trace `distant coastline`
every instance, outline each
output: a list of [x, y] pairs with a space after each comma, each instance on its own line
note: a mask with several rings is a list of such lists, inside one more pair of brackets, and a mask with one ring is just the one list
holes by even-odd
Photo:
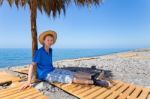
[[[133, 49], [53, 49], [53, 60], [54, 62], [57, 61], [69, 59], [83, 58], [86, 57], [94, 57], [106, 55], [117, 53], [124, 52], [132, 50]], [[1, 48], [0, 51], [0, 68], [20, 66], [28, 64], [30, 64], [32, 60], [31, 53], [32, 52], [31, 49], [24, 48], [26, 49], [20, 48], [11, 48], [9, 49], [5, 48]]]

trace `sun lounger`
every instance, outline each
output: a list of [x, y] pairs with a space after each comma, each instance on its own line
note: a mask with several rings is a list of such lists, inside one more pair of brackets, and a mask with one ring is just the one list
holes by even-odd
[[13, 82], [11, 86], [10, 87], [10, 88], [0, 90], [0, 99], [48, 99], [48, 97], [44, 95], [36, 89], [32, 87], [30, 88], [28, 88], [23, 91], [19, 91], [20, 86], [24, 83], [18, 82], [14, 83]]
[[132, 99], [150, 99], [150, 88], [143, 88], [143, 87], [132, 84], [127, 83], [120, 81], [114, 81], [114, 83], [112, 87], [108, 88], [100, 87], [92, 85], [88, 85], [74, 84], [68, 84], [56, 83], [52, 83], [52, 85], [53, 85], [60, 88], [61, 89], [79, 98], [84, 99], [106, 99], [104, 98], [109, 99], [115, 99], [115, 98], [119, 99], [123, 99], [127, 98]]
[[100, 87], [92, 85], [88, 85], [74, 84], [65, 84], [57, 83], [53, 83], [53, 85], [58, 87], [67, 92], [81, 99], [127, 99], [125, 98], [132, 99], [150, 99], [150, 89], [148, 88], [144, 88], [133, 84], [125, 83], [121, 81], [114, 81], [114, 83], [112, 87], [108, 88]]
[[130, 53], [121, 53], [117, 55], [118, 57], [122, 58], [133, 57], [137, 56], [137, 53], [132, 53], [134, 52]]
[[20, 78], [15, 76], [11, 74], [6, 72], [7, 71], [1, 71], [0, 74], [0, 85], [7, 83], [20, 81], [21, 79]]
[[16, 69], [12, 69], [12, 71], [21, 73], [25, 74], [29, 74], [28, 73], [29, 68], [14, 68]]

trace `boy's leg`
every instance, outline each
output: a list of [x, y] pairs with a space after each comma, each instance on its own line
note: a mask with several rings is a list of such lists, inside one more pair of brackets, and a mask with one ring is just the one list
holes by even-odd
[[76, 72], [74, 75], [75, 78], [84, 79], [92, 80], [91, 79], [91, 74], [83, 72]]
[[72, 80], [73, 83], [82, 84], [92, 84], [103, 87], [111, 87], [112, 86], [110, 82], [105, 80], [94, 80], [96, 81], [87, 79], [76, 78], [73, 78], [73, 82]]
[[86, 79], [78, 78], [74, 77], [72, 82], [74, 83], [81, 84], [94, 84], [93, 80]]

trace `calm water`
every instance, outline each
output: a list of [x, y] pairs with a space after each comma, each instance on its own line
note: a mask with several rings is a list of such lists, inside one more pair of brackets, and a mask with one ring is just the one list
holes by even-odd
[[[99, 56], [102, 55], [115, 53], [119, 52], [128, 51], [132, 49], [53, 49], [53, 61], [61, 60], [65, 59], [69, 59], [85, 57]], [[20, 48], [14, 49], [7, 49], [1, 48], [0, 51], [0, 68], [5, 67], [12, 66], [25, 65], [31, 63], [32, 58], [31, 57], [31, 51], [32, 53], [31, 49], [18, 49]]]

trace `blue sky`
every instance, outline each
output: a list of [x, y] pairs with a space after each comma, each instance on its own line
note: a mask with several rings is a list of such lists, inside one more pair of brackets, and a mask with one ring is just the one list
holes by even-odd
[[[52, 47], [57, 48], [150, 48], [150, 0], [105, 0], [101, 6], [88, 8], [86, 7], [77, 7], [73, 5], [70, 5], [67, 10], [65, 16], [62, 14], [58, 17], [56, 19], [50, 18], [44, 14], [38, 13], [37, 22], [37, 26], [38, 36], [42, 32], [50, 29], [56, 31], [58, 34], [58, 38], [57, 43]], [[0, 48], [31, 48], [31, 41], [30, 18], [30, 12], [28, 8], [17, 9], [14, 5], [11, 9], [8, 4], [4, 2], [3, 6], [0, 7]], [[41, 46], [39, 43], [39, 47]]]

